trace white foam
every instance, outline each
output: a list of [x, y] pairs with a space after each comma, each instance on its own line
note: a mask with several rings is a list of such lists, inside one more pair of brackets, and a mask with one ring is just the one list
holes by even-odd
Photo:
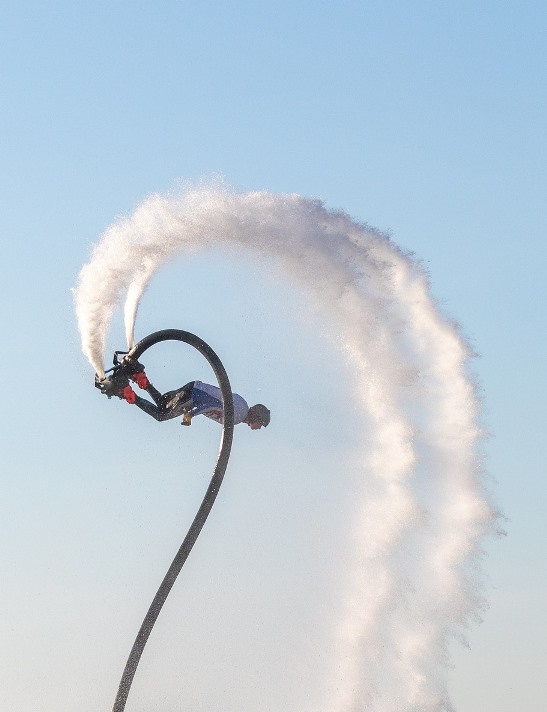
[[237, 193], [219, 186], [199, 186], [176, 197], [150, 196], [132, 215], [117, 222], [106, 231], [80, 274], [75, 299], [83, 350], [96, 372], [103, 375], [105, 339], [112, 313], [125, 296], [125, 318], [128, 347], [133, 345], [135, 320], [140, 299], [155, 271], [172, 256], [230, 244], [271, 259], [291, 278], [303, 286], [323, 311], [337, 319], [341, 347], [354, 366], [361, 407], [372, 428], [365, 447], [353, 456], [362, 460], [363, 478], [353, 530], [353, 565], [337, 620], [329, 698], [324, 705], [329, 711], [366, 709], [381, 712], [438, 712], [451, 708], [445, 681], [449, 641], [477, 617], [483, 605], [477, 564], [482, 538], [492, 530], [496, 516], [484, 491], [480, 463], [481, 434], [478, 401], [468, 367], [471, 351], [456, 327], [442, 315], [431, 297], [427, 275], [417, 262], [401, 251], [390, 239], [338, 212], [328, 211], [320, 201], [263, 192]]

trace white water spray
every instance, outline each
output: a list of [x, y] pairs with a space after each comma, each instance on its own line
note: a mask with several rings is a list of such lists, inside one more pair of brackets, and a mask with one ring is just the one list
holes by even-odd
[[84, 352], [98, 375], [104, 375], [105, 340], [112, 313], [125, 295], [125, 319], [128, 348], [133, 346], [135, 321], [139, 302], [152, 276], [174, 254], [196, 252], [215, 245], [233, 245], [268, 258], [305, 289], [315, 302], [340, 325], [339, 340], [355, 371], [362, 407], [373, 432], [360, 454], [363, 476], [353, 536], [353, 573], [340, 612], [334, 656], [332, 693], [324, 708], [336, 712], [439, 712], [452, 709], [445, 683], [448, 643], [481, 612], [480, 581], [477, 576], [481, 542], [492, 529], [497, 518], [483, 490], [479, 451], [481, 442], [477, 396], [467, 371], [471, 351], [455, 327], [441, 315], [430, 295], [427, 277], [422, 268], [388, 238], [351, 220], [347, 215], [326, 210], [321, 202], [296, 196], [265, 193], [238, 194], [223, 188], [204, 186], [175, 197], [151, 196], [129, 217], [111, 225], [95, 248], [91, 260], [82, 270], [74, 296]]

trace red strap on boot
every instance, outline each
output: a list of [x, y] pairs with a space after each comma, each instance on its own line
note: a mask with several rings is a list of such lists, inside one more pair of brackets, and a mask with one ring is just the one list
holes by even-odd
[[132, 386], [126, 385], [122, 391], [123, 397], [128, 403], [133, 404], [135, 403], [136, 397], [135, 393], [134, 392], [131, 387]]
[[148, 380], [146, 375], [144, 371], [132, 375], [131, 378], [138, 386], [140, 388], [145, 390], [148, 385]]

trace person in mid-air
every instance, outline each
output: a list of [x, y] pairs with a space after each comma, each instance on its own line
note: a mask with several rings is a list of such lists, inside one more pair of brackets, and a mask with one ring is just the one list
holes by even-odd
[[[190, 426], [193, 417], [203, 415], [220, 423], [223, 423], [223, 414], [222, 397], [220, 388], [200, 381], [193, 381], [178, 389], [161, 394], [149, 381], [143, 365], [136, 360], [126, 356], [123, 360], [120, 368], [109, 378], [95, 379], [95, 385], [108, 397], [116, 396], [138, 406], [143, 411], [158, 421], [163, 421], [182, 416], [182, 424]], [[270, 420], [270, 411], [262, 403], [249, 407], [244, 398], [233, 392], [234, 424], [245, 423], [253, 430], [268, 426]], [[135, 394], [129, 382], [131, 380], [152, 397], [153, 403]]]

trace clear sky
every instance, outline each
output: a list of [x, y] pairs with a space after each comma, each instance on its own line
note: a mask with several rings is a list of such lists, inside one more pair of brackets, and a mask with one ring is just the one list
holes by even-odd
[[[545, 709], [546, 485], [545, 272], [547, 265], [547, 7], [542, 2], [282, 2], [41, 3], [20, 1], [0, 9], [1, 104], [0, 121], [2, 208], [0, 212], [4, 395], [0, 541], [2, 620], [0, 703], [11, 712], [109, 709], [134, 634], [206, 483], [217, 444], [214, 423], [196, 423], [188, 433], [175, 423], [160, 427], [99, 396], [80, 346], [70, 291], [93, 243], [117, 216], [128, 213], [150, 193], [175, 190], [180, 183], [220, 175], [237, 190], [267, 190], [318, 198], [381, 230], [423, 261], [431, 273], [432, 289], [447, 314], [460, 322], [480, 357], [473, 364], [484, 396], [484, 423], [492, 435], [486, 447], [486, 467], [495, 481], [495, 498], [507, 518], [505, 536], [485, 542], [490, 608], [468, 635], [469, 648], [455, 645], [450, 687], [456, 709], [471, 712]], [[296, 403], [313, 411], [313, 426], [325, 442], [335, 426], [337, 447], [309, 450], [306, 418], [277, 412], [278, 430], [238, 433], [241, 443], [215, 515], [161, 619], [157, 638], [137, 674], [134, 709], [174, 710], [182, 688], [192, 690], [195, 709], [211, 709], [209, 655], [229, 655], [235, 640], [242, 670], [268, 663], [281, 687], [248, 672], [246, 693], [234, 692], [238, 680], [219, 677], [229, 700], [241, 710], [257, 706], [262, 687], [272, 696], [272, 709], [292, 709], [307, 676], [305, 626], [291, 638], [293, 675], [284, 668], [285, 645], [268, 605], [280, 590], [262, 585], [266, 575], [296, 591], [299, 576], [327, 584], [330, 573], [318, 554], [303, 562], [310, 537], [336, 537], [336, 531], [316, 532], [336, 496], [337, 460], [352, 437], [332, 415], [343, 413], [344, 372], [314, 328], [319, 317], [291, 313], [292, 287], [275, 283], [263, 267], [217, 254], [171, 264], [158, 275], [145, 296], [137, 324], [140, 334], [169, 326], [194, 331], [211, 343], [225, 362], [237, 391], [294, 412], [280, 391], [290, 375], [301, 385]], [[146, 364], [167, 375], [180, 367], [175, 353]], [[184, 356], [185, 381], [198, 376], [199, 360]], [[111, 348], [125, 346], [119, 319], [112, 325]], [[292, 622], [295, 603], [288, 594], [282, 608]], [[329, 395], [332, 412], [315, 392], [317, 382]], [[194, 660], [185, 640], [200, 648]]]

